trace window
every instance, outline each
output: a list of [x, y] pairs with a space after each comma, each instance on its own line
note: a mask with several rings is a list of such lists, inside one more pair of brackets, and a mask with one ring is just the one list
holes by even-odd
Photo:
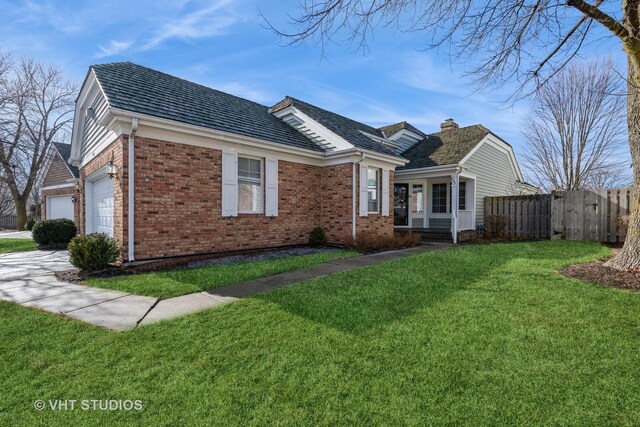
[[444, 183], [432, 184], [432, 213], [447, 213], [447, 188], [448, 184]]
[[463, 182], [459, 182], [459, 191], [458, 189], [459, 195], [459, 202], [458, 209], [461, 210], [466, 210], [466, 182], [462, 181]]
[[423, 213], [423, 184], [414, 184], [412, 187], [412, 198], [411, 203], [412, 209], [412, 213], [419, 214]]
[[380, 169], [372, 168], [368, 168], [367, 172], [368, 206], [368, 213], [380, 213], [380, 202], [379, 204], [381, 186], [380, 179]]
[[264, 205], [263, 175], [263, 161], [260, 159], [238, 157], [238, 213], [262, 213]]

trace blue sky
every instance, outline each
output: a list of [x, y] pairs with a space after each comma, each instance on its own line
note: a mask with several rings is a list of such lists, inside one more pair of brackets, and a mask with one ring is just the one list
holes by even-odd
[[[507, 107], [501, 102], [509, 95], [508, 89], [478, 93], [464, 76], [464, 65], [450, 65], [446, 55], [436, 51], [421, 51], [419, 35], [384, 30], [377, 32], [366, 54], [338, 46], [330, 47], [328, 59], [323, 60], [317, 46], [284, 47], [275, 35], [264, 27], [258, 8], [276, 25], [286, 25], [286, 14], [295, 12], [297, 0], [262, 1], [252, 0], [193, 0], [157, 1], [140, 0], [78, 1], [0, 1], [0, 8], [5, 16], [0, 32], [0, 46], [18, 56], [25, 55], [56, 64], [63, 68], [71, 79], [81, 83], [90, 64], [120, 61], [131, 61], [268, 105], [290, 95], [372, 125], [379, 126], [406, 120], [428, 133], [437, 131], [442, 120], [452, 116], [461, 126], [482, 123], [514, 146], [520, 159], [523, 144], [519, 129], [528, 108], [526, 100]], [[616, 52], [615, 46], [607, 45], [599, 50]]]

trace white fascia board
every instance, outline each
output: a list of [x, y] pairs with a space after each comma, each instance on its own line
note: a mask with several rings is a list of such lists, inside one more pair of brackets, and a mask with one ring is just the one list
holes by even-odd
[[488, 133], [460, 162], [460, 166], [463, 166], [467, 160], [469, 160], [482, 145], [488, 144], [506, 154], [509, 158], [514, 173], [517, 179], [521, 181], [523, 180], [522, 174], [514, 152], [512, 147], [500, 138], [492, 133]]
[[339, 151], [355, 147], [346, 140], [333, 132], [318, 122], [294, 107], [290, 106], [271, 114], [280, 119], [292, 115], [307, 126], [312, 131], [326, 141], [336, 149], [333, 151]]
[[55, 146], [51, 143], [43, 163], [37, 175], [35, 182], [36, 188], [41, 186], [52, 163], [55, 156]]
[[412, 139], [415, 139], [416, 141], [417, 142], [425, 138], [425, 137], [408, 130], [404, 129], [403, 129], [388, 137], [389, 140], [393, 140], [394, 141], [404, 136], [408, 137]]
[[388, 155], [370, 150], [357, 148], [336, 152], [328, 153], [327, 158], [345, 155], [346, 154], [351, 154], [355, 155], [355, 161], [359, 161], [362, 159], [361, 155], [364, 154], [367, 159], [375, 160], [382, 163], [391, 164], [395, 166], [401, 166], [407, 164], [408, 160], [399, 156]]
[[462, 169], [460, 173], [459, 172], [460, 177], [472, 179], [477, 179], [477, 175], [473, 173], [467, 171], [463, 169]]
[[[344, 150], [329, 152], [313, 151], [222, 131], [209, 129], [146, 115], [110, 108], [110, 118], [106, 127], [118, 135], [129, 132], [131, 118], [135, 117], [140, 121], [136, 136], [220, 150], [250, 154], [263, 157], [271, 157], [286, 161], [319, 166], [325, 166], [360, 161], [363, 151], [367, 157], [377, 161], [390, 169], [406, 164], [407, 160], [399, 157], [358, 149], [354, 147]], [[88, 158], [81, 161], [85, 164], [92, 159]]]
[[385, 144], [390, 146], [394, 148], [398, 148], [399, 144], [394, 141], [390, 139], [384, 138], [359, 130], [359, 132], [378, 143]]
[[40, 189], [40, 191], [44, 191], [51, 190], [67, 188], [73, 188], [75, 185], [75, 183], [68, 183], [66, 184], [62, 184], [51, 186], [44, 187]]
[[431, 167], [417, 169], [413, 169], [396, 171], [395, 176], [399, 179], [415, 179], [450, 176], [451, 175], [457, 173], [459, 165], [455, 164], [451, 164], [447, 165], [442, 165]]
[[117, 134], [127, 133], [131, 122], [131, 118], [136, 117], [139, 121], [139, 129], [135, 136], [160, 139], [173, 142], [225, 150], [237, 151], [238, 145], [254, 149], [280, 153], [284, 155], [288, 154], [300, 158], [316, 159], [320, 160], [325, 157], [325, 152], [309, 150], [231, 133], [201, 127], [136, 113], [111, 108], [112, 118], [106, 126]]
[[97, 78], [93, 69], [90, 69], [86, 77], [76, 101], [76, 106], [74, 116], [71, 144], [71, 154], [70, 163], [76, 166], [80, 166], [82, 147], [81, 148], [82, 141], [83, 127], [85, 120], [85, 116], [87, 105], [99, 92], [108, 103], [108, 99]]

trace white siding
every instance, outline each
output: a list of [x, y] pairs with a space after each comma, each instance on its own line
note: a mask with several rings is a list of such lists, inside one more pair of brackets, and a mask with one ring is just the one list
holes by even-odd
[[484, 143], [463, 165], [470, 172], [477, 175], [476, 190], [476, 225], [484, 225], [484, 197], [489, 196], [499, 196], [510, 195], [517, 179], [512, 167], [508, 154], [497, 148], [492, 146], [488, 143]]
[[81, 155], [85, 156], [93, 151], [108, 139], [113, 139], [116, 135], [104, 127], [98, 124], [107, 112], [108, 106], [107, 102], [103, 95], [99, 93], [89, 107], [94, 110], [94, 116], [92, 117], [85, 116], [82, 131]]

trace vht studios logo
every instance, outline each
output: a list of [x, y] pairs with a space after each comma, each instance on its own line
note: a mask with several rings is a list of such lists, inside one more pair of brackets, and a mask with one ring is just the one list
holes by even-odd
[[56, 399], [58, 400], [36, 400], [33, 407], [40, 412], [46, 409], [53, 411], [71, 411], [75, 410], [92, 411], [139, 411], [143, 410], [143, 402], [140, 400], [124, 400], [108, 399], [98, 400], [94, 399], [88, 400], [72, 400], [68, 399], [64, 400]]

